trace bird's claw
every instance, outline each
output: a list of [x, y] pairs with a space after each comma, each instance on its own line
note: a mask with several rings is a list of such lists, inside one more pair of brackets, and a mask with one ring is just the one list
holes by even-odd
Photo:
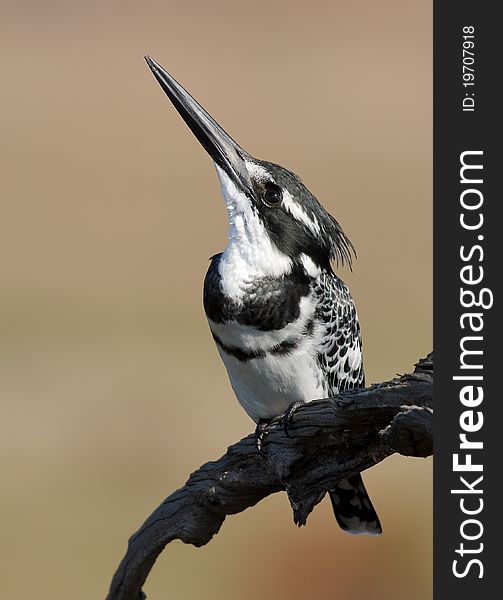
[[271, 420], [265, 419], [260, 419], [257, 424], [255, 431], [255, 440], [257, 449], [259, 453], [264, 456], [263, 443], [265, 436], [269, 433], [267, 428]]
[[298, 408], [305, 403], [301, 401], [295, 401], [290, 405], [280, 418], [279, 423], [287, 437], [291, 437], [288, 430], [289, 426], [293, 423], [293, 419], [294, 415]]
[[[271, 419], [260, 419], [256, 425], [255, 434], [255, 441], [258, 452], [264, 457], [264, 451], [263, 444], [265, 437], [269, 433], [268, 428], [271, 422]], [[279, 419], [279, 424], [283, 429], [284, 432], [287, 437], [291, 437], [288, 430], [289, 426], [293, 423], [293, 417], [298, 408], [305, 403], [301, 401], [294, 401], [287, 409]]]

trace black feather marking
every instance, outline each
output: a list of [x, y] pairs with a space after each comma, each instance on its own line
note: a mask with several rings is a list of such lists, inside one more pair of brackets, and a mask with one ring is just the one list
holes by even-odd
[[212, 332], [212, 335], [215, 342], [225, 353], [235, 358], [241, 362], [247, 362], [254, 359], [261, 358], [265, 358], [268, 354], [275, 355], [284, 355], [288, 354], [294, 350], [299, 346], [300, 339], [298, 338], [283, 341], [283, 342], [265, 350], [247, 350], [233, 346], [228, 346], [222, 342], [218, 336]]
[[240, 303], [235, 302], [223, 293], [221, 285], [221, 279], [218, 269], [221, 253], [213, 257], [204, 281], [203, 302], [206, 315], [214, 323], [222, 323], [234, 321], [242, 325], [247, 325], [262, 331], [280, 330], [288, 324], [294, 322], [300, 316], [300, 302], [301, 298], [308, 295], [311, 291], [309, 278], [300, 264], [295, 262], [290, 273], [282, 277], [262, 277], [243, 284], [246, 293]]

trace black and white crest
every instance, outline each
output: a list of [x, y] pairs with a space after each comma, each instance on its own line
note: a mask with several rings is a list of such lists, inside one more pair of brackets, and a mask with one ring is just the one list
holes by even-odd
[[[276, 164], [264, 161], [255, 161], [248, 166], [253, 179], [253, 203], [275, 245], [285, 254], [293, 258], [305, 253], [318, 265], [328, 268], [329, 261], [333, 260], [340, 264], [346, 263], [351, 265], [353, 246], [334, 217], [325, 210], [296, 174]], [[283, 200], [272, 206], [267, 200], [267, 194], [274, 190]]]

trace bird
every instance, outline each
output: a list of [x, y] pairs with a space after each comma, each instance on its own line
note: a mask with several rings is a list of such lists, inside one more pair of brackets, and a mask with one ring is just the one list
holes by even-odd
[[[238, 145], [196, 100], [156, 61], [146, 55], [145, 60], [160, 86], [214, 163], [228, 215], [228, 242], [224, 251], [211, 257], [203, 288], [203, 304], [210, 330], [238, 401], [256, 425], [257, 442], [260, 450], [269, 422], [280, 415], [289, 424], [296, 409], [304, 403], [336, 395], [341, 391], [364, 386], [361, 332], [356, 308], [348, 287], [335, 273], [334, 264], [351, 264], [355, 252], [352, 244], [335, 218], [326, 211], [297, 175], [276, 164], [255, 158]], [[328, 493], [336, 519], [342, 530], [352, 534], [379, 535], [383, 530], [360, 473], [339, 481]]]

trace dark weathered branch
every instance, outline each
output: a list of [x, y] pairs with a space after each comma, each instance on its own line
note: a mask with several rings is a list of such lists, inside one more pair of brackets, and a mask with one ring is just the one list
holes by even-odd
[[286, 489], [293, 511], [294, 521], [299, 525], [305, 524], [308, 515], [336, 481], [369, 468], [395, 452], [407, 456], [425, 457], [432, 454], [433, 384], [433, 354], [418, 362], [414, 372], [368, 388], [344, 392], [335, 398], [311, 402], [297, 411], [287, 437], [277, 422], [272, 425], [264, 442], [265, 457], [257, 453], [254, 436], [250, 435], [228, 449], [227, 453], [217, 461], [207, 463], [192, 474], [185, 485], [166, 498], [130, 539], [127, 552], [113, 577], [108, 600], [138, 600], [145, 597], [141, 589], [157, 557], [168, 543], [175, 539], [198, 546], [206, 544], [219, 530], [226, 516], [238, 513], [254, 505], [270, 494]]

